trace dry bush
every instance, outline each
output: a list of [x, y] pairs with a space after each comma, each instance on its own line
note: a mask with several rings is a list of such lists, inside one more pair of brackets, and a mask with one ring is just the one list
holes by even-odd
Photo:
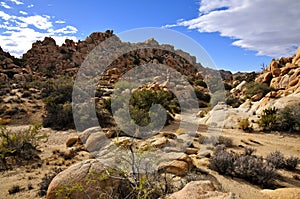
[[267, 162], [261, 157], [259, 157], [252, 155], [253, 151], [252, 149], [247, 149], [244, 154], [238, 154], [231, 152], [227, 151], [224, 145], [220, 145], [222, 146], [217, 146], [214, 155], [210, 159], [210, 163], [209, 168], [218, 172], [221, 174], [237, 177], [244, 179], [252, 183], [257, 184], [264, 187], [268, 187], [272, 186], [274, 181], [278, 175], [277, 174], [275, 167], [271, 164]]

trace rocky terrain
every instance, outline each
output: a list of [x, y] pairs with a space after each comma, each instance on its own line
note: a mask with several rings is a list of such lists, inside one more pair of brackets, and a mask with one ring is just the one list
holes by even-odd
[[[46, 128], [41, 128], [38, 135], [46, 135], [37, 144], [38, 159], [29, 158], [25, 161], [12, 151], [5, 151], [0, 143], [1, 160], [11, 168], [6, 168], [1, 165], [0, 198], [124, 198], [167, 198], [171, 199], [190, 198], [300, 198], [300, 168], [298, 159], [292, 169], [287, 169], [283, 166], [278, 168], [269, 165], [268, 155], [275, 151], [280, 151], [286, 157], [300, 157], [299, 136], [297, 132], [299, 125], [296, 117], [295, 128], [286, 133], [262, 126], [261, 118], [268, 108], [281, 109], [299, 103], [300, 93], [300, 47], [293, 57], [275, 59], [260, 73], [232, 73], [224, 70], [216, 71], [203, 67], [200, 63], [196, 63], [196, 58], [167, 44], [160, 44], [153, 39], [135, 44], [123, 42], [109, 30], [103, 33], [93, 33], [83, 41], [75, 42], [67, 39], [62, 46], [56, 45], [55, 39], [49, 38], [35, 42], [30, 50], [19, 59], [0, 49], [0, 124], [13, 132], [18, 132], [29, 125], [42, 123]], [[117, 128], [111, 112], [110, 101], [115, 90], [124, 96], [138, 92], [137, 99], [146, 99], [151, 102], [154, 92], [166, 98], [160, 98], [171, 102], [164, 104], [171, 118], [163, 129], [141, 139], [141, 132], [137, 129], [134, 134], [128, 134]], [[94, 126], [82, 128], [80, 132], [76, 132], [72, 116], [71, 97], [73, 82], [76, 78], [97, 82], [95, 95], [75, 107], [83, 108], [92, 101], [96, 106], [98, 120], [103, 129]], [[241, 158], [249, 158], [253, 161], [263, 160], [262, 165], [275, 174], [267, 184], [254, 183], [258, 173], [251, 174], [253, 166], [242, 163], [240, 167], [249, 166], [247, 174], [238, 175], [240, 171], [233, 170], [224, 174], [212, 166], [214, 158], [218, 152], [218, 144], [227, 146], [227, 158], [232, 152], [237, 169], [240, 154]], [[175, 73], [169, 70], [164, 71], [154, 66], [160, 64], [166, 65], [184, 75], [196, 93], [197, 103], [201, 109], [197, 114], [192, 111], [187, 114], [184, 129], [181, 124], [180, 108], [175, 98], [181, 96], [188, 108], [193, 107], [190, 93], [184, 79], [177, 77]], [[129, 82], [139, 81], [146, 84], [133, 89], [129, 86], [124, 90], [115, 87], [120, 78]], [[116, 52], [114, 61], [109, 63], [109, 54], [102, 57], [92, 51], [100, 45], [102, 50], [115, 48]], [[137, 76], [122, 77], [140, 65], [151, 66]], [[76, 75], [86, 59], [90, 65], [82, 76]], [[108, 63], [100, 78], [95, 67], [105, 63]], [[84, 112], [81, 116], [82, 121], [90, 121], [89, 115]], [[188, 127], [194, 125], [198, 128], [196, 132], [190, 132]], [[121, 49], [134, 49], [124, 54]], [[114, 46], [104, 41], [114, 40]], [[224, 100], [220, 96], [219, 90], [224, 92]], [[251, 147], [253, 151], [247, 156], [246, 152]], [[7, 138], [2, 133], [1, 142]], [[161, 74], [153, 78], [152, 74]], [[222, 89], [218, 88], [221, 80]], [[143, 116], [137, 115], [136, 120]], [[241, 121], [247, 121], [245, 126]], [[20, 158], [18, 162], [14, 157]]]

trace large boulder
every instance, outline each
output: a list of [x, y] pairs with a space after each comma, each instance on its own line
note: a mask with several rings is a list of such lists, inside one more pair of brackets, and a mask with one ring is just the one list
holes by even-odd
[[205, 198], [210, 199], [208, 198], [215, 199], [231, 199], [235, 198], [233, 194], [231, 193], [223, 193], [218, 191], [217, 192], [215, 187], [211, 181], [192, 181], [187, 184], [183, 189], [170, 195], [165, 198], [168, 199], [201, 199]]
[[83, 161], [72, 166], [60, 173], [54, 178], [50, 184], [48, 189], [46, 199], [54, 199], [75, 198], [85, 199], [92, 198], [100, 198], [104, 199], [113, 198], [119, 198], [124, 195], [121, 194], [128, 195], [131, 190], [129, 188], [129, 181], [123, 178], [120, 172], [108, 167], [95, 159], [92, 159]]
[[265, 83], [269, 85], [269, 84], [271, 81], [273, 76], [271, 72], [267, 72], [262, 74], [256, 79], [256, 82], [261, 83]]

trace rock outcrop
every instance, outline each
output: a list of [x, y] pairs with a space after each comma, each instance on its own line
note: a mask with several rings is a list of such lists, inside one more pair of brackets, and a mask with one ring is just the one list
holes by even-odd
[[108, 167], [99, 162], [98, 160], [93, 159], [91, 160], [86, 160], [73, 165], [67, 169], [57, 175], [51, 182], [48, 189], [46, 199], [62, 199], [67, 197], [70, 198], [101, 198], [105, 199], [112, 198], [119, 198], [119, 194], [123, 191], [131, 191], [125, 186], [129, 186], [129, 181], [122, 178], [119, 172]]
[[300, 76], [300, 47], [299, 47], [294, 56], [285, 58], [283, 57], [277, 60], [273, 59], [269, 65], [262, 74], [257, 77], [256, 82], [261, 83], [265, 83], [269, 85], [271, 87], [275, 89], [279, 92], [284, 95], [288, 95], [294, 93], [299, 93], [300, 91], [300, 84], [299, 80]]
[[216, 189], [211, 181], [193, 181], [189, 183], [183, 188], [183, 189], [170, 195], [165, 198], [168, 199], [192, 199], [190, 198], [197, 199], [209, 198], [226, 199], [233, 199], [235, 198], [233, 194], [231, 193], [224, 193], [216, 191]]

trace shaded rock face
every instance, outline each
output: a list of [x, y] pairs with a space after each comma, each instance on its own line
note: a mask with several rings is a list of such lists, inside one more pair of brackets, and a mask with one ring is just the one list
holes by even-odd
[[104, 165], [97, 160], [87, 160], [74, 165], [73, 165], [67, 169], [57, 175], [52, 181], [49, 186], [47, 193], [47, 199], [51, 199], [76, 198], [101, 198], [105, 199], [112, 198], [120, 198], [122, 194], [127, 195], [126, 191], [130, 191], [129, 187], [129, 183], [127, 180], [123, 180], [119, 172], [108, 167]]

